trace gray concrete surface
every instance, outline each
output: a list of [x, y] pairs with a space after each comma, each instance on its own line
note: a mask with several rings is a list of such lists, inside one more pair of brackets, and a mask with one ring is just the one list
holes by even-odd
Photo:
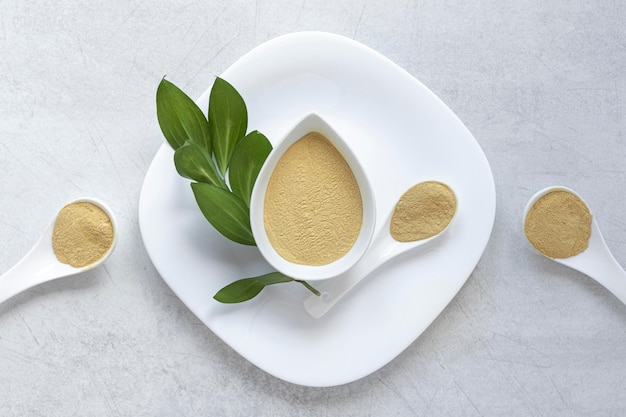
[[[619, 263], [626, 264], [626, 1], [383, 1], [352, 0], [162, 1], [59, 2], [3, 0], [0, 5], [0, 271], [6, 271], [26, 253], [62, 203], [87, 194], [108, 201], [117, 214], [121, 229], [118, 249], [104, 266], [80, 276], [43, 284], [0, 305], [0, 416], [623, 416], [626, 412], [626, 306], [582, 274], [546, 260], [532, 251], [521, 232], [521, 214], [527, 199], [539, 189], [552, 184], [570, 185], [587, 199]], [[144, 249], [136, 222], [139, 191], [148, 165], [162, 141], [156, 121], [154, 101], [157, 84], [165, 74], [194, 97], [241, 55], [274, 36], [301, 30], [321, 30], [349, 36], [389, 57], [433, 90], [469, 127], [491, 162], [497, 188], [497, 215], [492, 237], [480, 263], [458, 295], [419, 339], [384, 368], [351, 384], [327, 389], [295, 386], [268, 375], [243, 359], [195, 318], [160, 279]]]

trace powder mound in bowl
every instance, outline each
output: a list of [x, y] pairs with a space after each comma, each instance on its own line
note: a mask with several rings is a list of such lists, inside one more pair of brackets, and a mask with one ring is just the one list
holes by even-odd
[[107, 252], [113, 243], [113, 226], [110, 218], [98, 205], [88, 202], [75, 202], [64, 206], [60, 211], [55, 222], [52, 237], [52, 244], [55, 255], [59, 261], [77, 268], [88, 266], [101, 259]]
[[552, 258], [567, 258], [577, 255], [587, 249], [591, 231], [592, 216], [586, 204], [575, 195], [567, 191], [551, 191], [537, 200], [529, 210], [524, 223], [524, 231], [527, 238], [534, 248], [545, 256]]
[[285, 259], [294, 263], [315, 266], [330, 264], [348, 253], [358, 238], [363, 223], [363, 204], [360, 190], [353, 172], [345, 159], [326, 137], [317, 132], [311, 132], [292, 144], [280, 158], [269, 180], [264, 202], [264, 225], [269, 240], [276, 251]]

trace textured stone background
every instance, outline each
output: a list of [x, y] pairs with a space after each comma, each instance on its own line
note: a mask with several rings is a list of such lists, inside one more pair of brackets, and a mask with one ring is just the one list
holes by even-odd
[[[626, 307], [587, 277], [536, 255], [521, 232], [521, 214], [527, 199], [539, 189], [552, 184], [570, 185], [587, 199], [618, 261], [626, 266], [626, 1], [519, 1], [349, 0], [115, 1], [103, 2], [3, 0], [0, 5], [0, 272], [8, 269], [28, 251], [61, 204], [77, 196], [92, 195], [109, 202], [118, 215], [121, 231], [118, 250], [104, 266], [80, 276], [41, 285], [0, 305], [0, 416], [278, 416], [623, 416], [626, 412]], [[386, 367], [352, 384], [324, 389], [295, 386], [270, 376], [240, 357], [193, 316], [158, 276], [144, 250], [137, 224], [137, 204], [144, 173], [162, 141], [156, 122], [154, 100], [156, 86], [164, 75], [196, 97], [232, 62], [267, 39], [298, 30], [324, 30], [348, 36], [381, 52], [414, 75], [444, 100], [474, 134], [491, 163], [497, 187], [498, 210], [492, 238], [479, 265], [455, 299], [421, 337]]]

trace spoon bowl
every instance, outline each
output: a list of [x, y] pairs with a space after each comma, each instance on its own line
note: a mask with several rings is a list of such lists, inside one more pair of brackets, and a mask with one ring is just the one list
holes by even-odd
[[390, 230], [393, 214], [393, 210], [387, 217], [386, 221], [373, 237], [370, 245], [366, 252], [358, 263], [345, 273], [316, 287], [320, 292], [319, 296], [311, 295], [304, 302], [304, 306], [307, 312], [314, 318], [320, 318], [325, 314], [342, 298], [371, 273], [379, 267], [393, 258], [406, 252], [431, 243], [443, 235], [453, 223], [458, 211], [458, 200], [453, 190], [446, 186], [454, 197], [455, 205], [455, 210], [449, 222], [436, 234], [427, 238], [406, 242], [400, 242], [392, 237]]
[[0, 277], [0, 304], [21, 292], [39, 284], [59, 278], [76, 274], [95, 268], [104, 262], [114, 250], [117, 242], [117, 227], [113, 213], [105, 204], [98, 200], [91, 198], [80, 198], [67, 203], [64, 207], [68, 204], [84, 202], [94, 204], [103, 210], [110, 219], [113, 229], [113, 240], [107, 252], [100, 258], [91, 264], [77, 268], [59, 261], [54, 252], [52, 244], [52, 238], [54, 227], [58, 213], [29, 252], [15, 265]]
[[[577, 255], [566, 258], [552, 258], [543, 254], [542, 255], [559, 263], [576, 270], [584, 274], [593, 279], [617, 297], [622, 303], [626, 304], [626, 271], [622, 268], [614, 257], [607, 245], [604, 239], [594, 216], [592, 214], [591, 229], [591, 234], [588, 243], [588, 247], [583, 251]], [[525, 208], [523, 217], [524, 223], [530, 210], [537, 201], [542, 197], [551, 192], [558, 191], [563, 191], [571, 193], [585, 203], [583, 198], [574, 191], [566, 187], [560, 186], [552, 186], [541, 190], [531, 197]]]

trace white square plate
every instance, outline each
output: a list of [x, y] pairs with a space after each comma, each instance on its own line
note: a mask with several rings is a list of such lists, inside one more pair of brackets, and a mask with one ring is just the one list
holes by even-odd
[[[347, 383], [368, 375], [394, 359], [427, 328], [461, 288], [477, 264], [490, 237], [495, 215], [495, 187], [488, 161], [475, 139], [453, 112], [427, 88], [400, 67], [378, 53], [350, 39], [329, 33], [303, 32], [278, 37], [255, 48], [232, 65], [222, 76], [236, 87], [247, 103], [250, 129], [262, 131], [273, 143], [308, 113], [315, 112], [329, 122], [350, 143], [371, 180], [377, 206], [377, 224], [381, 224], [401, 194], [418, 181], [434, 179], [447, 183], [458, 196], [458, 214], [450, 230], [432, 246], [401, 256], [378, 269], [320, 319], [313, 319], [302, 306], [310, 293], [297, 283], [270, 286], [252, 301], [226, 306], [212, 299], [217, 290], [235, 280], [272, 271], [255, 247], [246, 247], [229, 241], [211, 228], [196, 205], [188, 182], [175, 172], [172, 149], [165, 143], [155, 156], [144, 181], [139, 204], [139, 225], [147, 252], [161, 276], [187, 307], [227, 344], [258, 367], [281, 379], [306, 386], [331, 386]], [[197, 102], [206, 111], [210, 88]]]

